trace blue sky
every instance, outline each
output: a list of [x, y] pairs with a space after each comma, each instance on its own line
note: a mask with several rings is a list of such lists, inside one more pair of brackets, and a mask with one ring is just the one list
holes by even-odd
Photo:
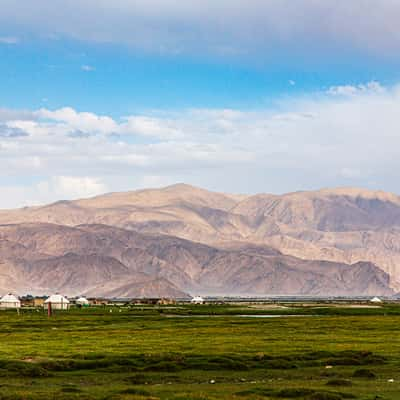
[[[328, 0], [323, 2], [308, 1], [214, 0], [178, 2], [173, 0], [104, 0], [58, 1], [40, 0], [28, 4], [22, 9], [11, 0], [1, 0], [0, 5], [0, 188], [3, 193], [0, 208], [42, 203], [59, 199], [94, 195], [106, 191], [165, 185], [181, 181], [217, 190], [239, 192], [280, 192], [334, 186], [361, 186], [400, 192], [392, 171], [397, 170], [398, 120], [400, 69], [400, 5], [390, 0], [374, 1], [356, 0], [348, 4]], [[354, 152], [359, 144], [377, 154], [373, 159]]]
[[[338, 55], [317, 59], [315, 54], [288, 54], [280, 50], [268, 61], [248, 60], [194, 55], [161, 55], [130, 48], [123, 44], [100, 44], [62, 38], [55, 40], [37, 38], [10, 44], [4, 43], [0, 46], [0, 66], [1, 86], [0, 101], [3, 107], [36, 109], [41, 107], [58, 108], [68, 105], [82, 111], [89, 111], [117, 116], [157, 109], [204, 108], [234, 108], [249, 109], [270, 107], [277, 99], [324, 90], [332, 86], [377, 81], [389, 85], [399, 80], [400, 60], [387, 59], [383, 61], [368, 53]], [[2, 37], [6, 37], [7, 32], [3, 32]]]

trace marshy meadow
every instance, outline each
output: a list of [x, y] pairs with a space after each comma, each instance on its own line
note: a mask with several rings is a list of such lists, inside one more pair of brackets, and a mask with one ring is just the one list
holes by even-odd
[[197, 400], [230, 399], [246, 400], [255, 399], [341, 400], [348, 399], [371, 400], [400, 400], [400, 307], [395, 304], [386, 304], [379, 307], [337, 307], [315, 304], [266, 309], [242, 305], [200, 305], [109, 307], [96, 307], [58, 311], [49, 319], [43, 310], [22, 309], [18, 315], [15, 311], [0, 311], [0, 400], [70, 399], [91, 400], [103, 399], [124, 400], [130, 399]]

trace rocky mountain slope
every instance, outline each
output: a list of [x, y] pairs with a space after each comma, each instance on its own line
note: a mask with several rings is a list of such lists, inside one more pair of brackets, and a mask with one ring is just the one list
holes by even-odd
[[[77, 201], [63, 201], [40, 207], [0, 211], [1, 236], [0, 249], [0, 288], [7, 269], [16, 268], [14, 279], [22, 268], [33, 270], [35, 261], [42, 266], [44, 257], [66, 257], [70, 252], [82, 256], [110, 257], [121, 263], [111, 269], [123, 274], [121, 267], [165, 281], [147, 284], [154, 288], [158, 284], [166, 289], [188, 292], [252, 294], [285, 293], [319, 294], [327, 287], [332, 293], [367, 294], [366, 282], [376, 281], [375, 290], [400, 290], [400, 197], [393, 194], [356, 189], [336, 189], [278, 195], [262, 194], [251, 196], [216, 193], [186, 185], [180, 184], [165, 188], [110, 194]], [[108, 264], [104, 261], [69, 261], [64, 265], [89, 265], [95, 272], [95, 264]], [[165, 251], [164, 242], [175, 243], [174, 252]], [[100, 278], [87, 283], [101, 288]], [[93, 290], [84, 284], [80, 290]], [[156, 247], [166, 253], [154, 253]], [[329, 275], [320, 271], [337, 271]], [[118, 292], [118, 285], [109, 289]], [[17, 228], [6, 224], [21, 224]], [[43, 235], [47, 240], [35, 240]], [[117, 276], [112, 276], [112, 281], [118, 282]], [[126, 243], [128, 235], [133, 242]], [[214, 257], [210, 260], [210, 254], [220, 254]], [[360, 279], [359, 284], [349, 280]], [[42, 233], [51, 230], [51, 235]]]
[[371, 263], [359, 263], [352, 265], [331, 262], [307, 261], [284, 255], [274, 249], [264, 246], [235, 246], [229, 249], [222, 249], [170, 236], [141, 234], [137, 232], [105, 225], [81, 225], [73, 227], [42, 223], [0, 225], [0, 246], [1, 250], [0, 273], [0, 290], [39, 294], [57, 291], [71, 295], [93, 295], [135, 297], [181, 297], [197, 293], [217, 295], [316, 294], [350, 295], [355, 293], [369, 295], [390, 295], [389, 276]]

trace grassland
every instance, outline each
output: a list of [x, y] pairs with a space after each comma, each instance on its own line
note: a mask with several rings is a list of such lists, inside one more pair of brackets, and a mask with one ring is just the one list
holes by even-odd
[[[107, 308], [72, 310], [48, 318], [43, 311], [23, 310], [19, 315], [14, 311], [0, 313], [0, 399], [113, 399], [168, 399], [179, 400], [234, 399], [244, 400], [257, 399], [339, 400], [346, 399], [374, 400], [400, 400], [400, 306], [386, 305], [380, 308], [359, 308], [314, 306], [264, 310], [245, 306], [202, 306]], [[261, 314], [284, 315], [271, 318], [253, 317]]]

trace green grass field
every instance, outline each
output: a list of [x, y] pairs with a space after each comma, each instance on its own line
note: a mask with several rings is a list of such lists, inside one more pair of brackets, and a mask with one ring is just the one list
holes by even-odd
[[[267, 310], [236, 306], [133, 307], [124, 309], [92, 308], [59, 312], [49, 319], [43, 311], [22, 310], [19, 316], [15, 311], [0, 311], [0, 399], [173, 399], [177, 400], [234, 399], [286, 399], [313, 400], [372, 399], [400, 400], [400, 306], [390, 305], [380, 308], [366, 309], [325, 307], [301, 307]], [[241, 317], [240, 314], [283, 314], [296, 315], [271, 318]]]

